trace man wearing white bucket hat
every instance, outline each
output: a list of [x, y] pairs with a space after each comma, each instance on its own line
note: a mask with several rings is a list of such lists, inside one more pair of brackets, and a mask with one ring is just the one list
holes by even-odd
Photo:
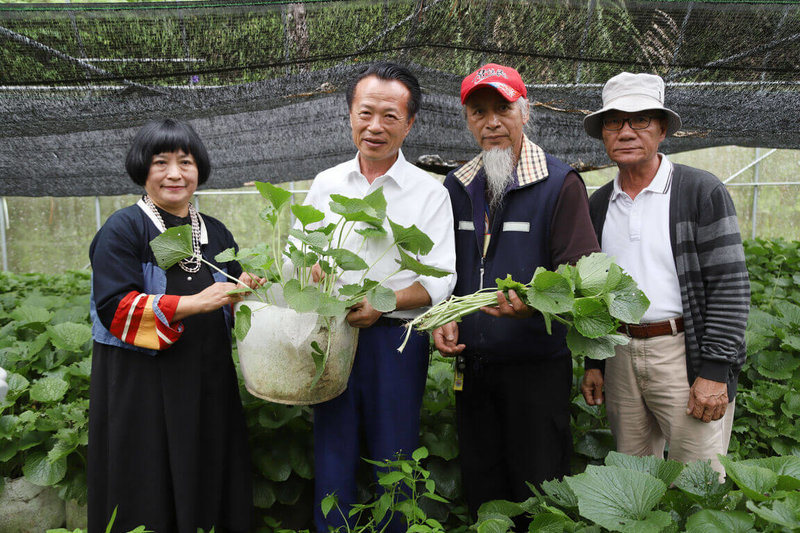
[[669, 458], [680, 461], [710, 460], [714, 470], [724, 473], [716, 454], [726, 454], [730, 437], [738, 375], [745, 359], [744, 333], [749, 309], [749, 281], [734, 205], [723, 183], [709, 172], [674, 163], [657, 150], [661, 142], [682, 127], [679, 115], [664, 106], [664, 82], [658, 75], [623, 73], [612, 78], [603, 86], [603, 109], [584, 117], [585, 132], [603, 142], [610, 159], [618, 165], [618, 176], [594, 193], [589, 201], [592, 220], [603, 251], [610, 255], [636, 280], [651, 302], [640, 325], [624, 324], [619, 330], [630, 338], [630, 343], [616, 348], [616, 356], [604, 362], [586, 359], [586, 370], [581, 388], [588, 405], [599, 405], [605, 399], [609, 421], [620, 453], [662, 456], [667, 443]]

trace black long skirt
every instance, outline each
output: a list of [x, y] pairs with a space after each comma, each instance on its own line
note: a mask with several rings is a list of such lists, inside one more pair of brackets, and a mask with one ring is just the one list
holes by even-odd
[[[248, 531], [252, 513], [251, 470], [246, 428], [222, 310], [184, 319], [184, 333], [174, 346], [153, 356], [121, 348], [94, 343], [90, 400], [88, 480], [89, 488], [89, 529], [92, 533], [104, 531], [113, 511], [117, 507], [114, 531], [126, 532], [141, 524], [158, 533], [196, 533], [199, 527], [208, 532], [214, 526], [216, 533]], [[191, 279], [176, 266], [168, 272], [168, 292], [172, 294], [195, 294], [211, 281], [206, 266]]]

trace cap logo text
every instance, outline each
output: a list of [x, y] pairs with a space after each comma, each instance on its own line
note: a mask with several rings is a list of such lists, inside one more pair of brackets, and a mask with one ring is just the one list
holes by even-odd
[[498, 77], [502, 77], [508, 79], [508, 77], [505, 71], [501, 69], [489, 68], [479, 70], [475, 75], [474, 84], [480, 83], [484, 79], [497, 76]]

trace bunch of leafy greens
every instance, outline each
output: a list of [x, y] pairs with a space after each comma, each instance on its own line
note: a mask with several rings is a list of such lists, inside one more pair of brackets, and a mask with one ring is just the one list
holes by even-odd
[[548, 333], [550, 333], [553, 319], [568, 326], [567, 344], [573, 355], [581, 355], [596, 359], [604, 359], [614, 355], [614, 346], [628, 343], [627, 337], [616, 333], [620, 323], [638, 323], [649, 305], [649, 301], [630, 276], [603, 253], [594, 253], [581, 259], [574, 265], [562, 265], [554, 272], [538, 267], [528, 285], [510, 279], [510, 275], [503, 279], [496, 279], [497, 287], [482, 290], [466, 296], [455, 296], [437, 305], [410, 322], [407, 340], [412, 327], [421, 331], [430, 331], [452, 321], [460, 321], [462, 317], [477, 311], [482, 307], [496, 305], [496, 291], [514, 290], [525, 303], [544, 317]]
[[91, 329], [89, 325], [89, 274], [85, 272], [71, 272], [60, 276], [36, 274], [14, 275], [0, 272], [0, 366], [8, 371], [9, 392], [4, 402], [0, 402], [0, 493], [3, 489], [3, 478], [23, 476], [36, 485], [57, 487], [61, 499], [85, 502], [86, 486], [86, 449], [88, 442], [88, 419]]
[[[409, 270], [419, 275], [438, 277], [446, 276], [450, 273], [424, 264], [415, 258], [431, 252], [433, 241], [415, 225], [405, 227], [386, 217], [386, 201], [381, 187], [363, 198], [354, 198], [333, 194], [329, 204], [332, 212], [339, 216], [337, 222], [321, 226], [326, 214], [312, 206], [291, 204], [291, 192], [268, 183], [256, 182], [256, 187], [268, 204], [259, 216], [270, 228], [268, 241], [258, 246], [241, 250], [227, 249], [214, 258], [220, 262], [238, 261], [244, 271], [266, 279], [266, 283], [258, 289], [241, 288], [236, 290], [249, 292], [266, 304], [276, 304], [275, 287], [280, 287], [280, 295], [287, 306], [299, 313], [314, 312], [324, 318], [330, 336], [329, 318], [345, 315], [349, 308], [365, 298], [373, 308], [381, 312], [391, 312], [397, 306], [394, 291], [384, 286], [384, 282], [402, 270]], [[367, 277], [371, 267], [356, 252], [342, 247], [344, 240], [354, 231], [365, 240], [375, 238], [389, 241], [382, 257], [395, 249], [399, 256], [397, 270], [379, 281]], [[150, 242], [159, 267], [167, 269], [182, 259], [193, 256], [190, 227], [186, 225], [168, 229]], [[252, 309], [243, 304], [237, 312], [234, 336], [241, 341], [249, 331]], [[312, 388], [322, 374], [327, 360], [330, 342], [324, 349], [314, 342], [311, 351], [317, 369]], [[287, 207], [303, 228], [289, 230], [289, 241], [283, 246], [280, 221]], [[340, 286], [339, 280], [344, 271], [363, 271], [358, 283]], [[311, 268], [317, 264], [324, 275], [318, 283], [313, 281]], [[199, 257], [201, 261], [218, 270], [215, 266]], [[387, 221], [391, 234], [391, 240], [385, 226]]]

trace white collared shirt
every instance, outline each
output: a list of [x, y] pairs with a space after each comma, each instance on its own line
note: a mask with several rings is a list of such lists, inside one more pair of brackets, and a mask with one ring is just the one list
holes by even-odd
[[672, 181], [673, 165], [664, 154], [659, 154], [661, 161], [657, 172], [650, 184], [633, 199], [621, 189], [618, 174], [615, 178], [602, 235], [602, 251], [611, 256], [634, 279], [650, 301], [650, 306], [642, 318], [642, 322], [656, 322], [683, 315], [680, 288], [670, 241], [669, 220], [670, 192]]
[[[454, 274], [440, 278], [421, 276], [409, 271], [400, 271], [382, 284], [395, 291], [408, 287], [417, 281], [426, 289], [433, 305], [450, 296], [455, 285], [455, 252], [452, 209], [448, 192], [441, 183], [424, 171], [406, 161], [400, 150], [397, 160], [385, 174], [377, 178], [370, 184], [360, 170], [358, 155], [354, 158], [322, 172], [316, 176], [304, 203], [325, 212], [325, 220], [314, 226], [322, 226], [339, 220], [339, 216], [331, 211], [329, 205], [331, 194], [340, 194], [349, 197], [363, 198], [381, 186], [387, 203], [387, 217], [396, 223], [407, 227], [413, 224], [430, 237], [434, 244], [432, 250], [426, 255], [418, 255], [414, 258], [426, 265], [449, 271]], [[395, 247], [384, 254], [393, 242], [390, 225], [385, 220], [386, 238], [365, 239], [353, 230], [347, 234], [342, 247], [357, 253], [371, 267], [366, 277], [379, 282], [397, 270], [399, 257]], [[359, 283], [364, 271], [344, 271], [341, 277], [341, 284]], [[419, 309], [391, 312], [386, 315], [398, 318], [412, 318], [422, 313], [424, 309]], [[356, 223], [355, 228], [365, 227], [365, 223]]]

